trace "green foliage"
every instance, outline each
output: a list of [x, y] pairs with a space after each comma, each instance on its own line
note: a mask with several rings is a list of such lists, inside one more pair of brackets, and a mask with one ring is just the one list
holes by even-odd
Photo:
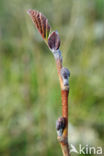
[[49, 20], [50, 25], [52, 26], [53, 30], [58, 30], [61, 40], [61, 48], [63, 57], [64, 65], [68, 67], [71, 73], [70, 82], [69, 111], [69, 120], [72, 125], [77, 128], [90, 127], [95, 131], [98, 138], [96, 145], [103, 145], [104, 133], [104, 111], [103, 113], [104, 103], [104, 58], [104, 24], [103, 20], [104, 14], [104, 1], [100, 0], [85, 1], [81, 0], [66, 0], [65, 3], [61, 0], [54, 0], [50, 1], [46, 0], [41, 0], [37, 1], [33, 0], [29, 1], [29, 0], [24, 1], [20, 0], [1, 0], [0, 3], [0, 156], [35, 156], [33, 155], [45, 156], [62, 155], [61, 150], [56, 138], [55, 122], [58, 117], [61, 116], [61, 105], [60, 88], [54, 60], [50, 51], [42, 40], [40, 35], [34, 27], [30, 18], [26, 12], [29, 8], [36, 9], [42, 12]]

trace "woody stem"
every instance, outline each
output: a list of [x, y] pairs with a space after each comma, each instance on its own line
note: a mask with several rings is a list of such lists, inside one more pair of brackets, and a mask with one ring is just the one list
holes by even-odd
[[57, 60], [56, 61], [56, 65], [59, 78], [61, 89], [62, 104], [62, 117], [64, 118], [65, 122], [65, 127], [63, 131], [62, 136], [58, 136], [58, 140], [61, 146], [62, 152], [63, 152], [63, 156], [70, 156], [69, 150], [68, 137], [68, 100], [69, 90], [69, 86], [67, 86], [67, 90], [65, 87], [63, 83], [63, 78], [62, 80], [61, 72], [60, 72], [62, 68], [62, 63], [59, 59]]

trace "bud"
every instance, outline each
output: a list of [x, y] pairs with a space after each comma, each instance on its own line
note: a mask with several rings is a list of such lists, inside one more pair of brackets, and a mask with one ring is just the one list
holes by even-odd
[[63, 67], [62, 68], [61, 70], [61, 74], [63, 81], [64, 86], [70, 85], [69, 84], [68, 80], [69, 82], [70, 73], [68, 69]]
[[58, 33], [54, 31], [54, 32], [51, 33], [48, 38], [48, 45], [51, 50], [55, 50], [59, 49], [60, 45], [60, 39]]
[[62, 136], [63, 130], [64, 130], [66, 125], [66, 121], [64, 117], [60, 117], [56, 122], [56, 128], [58, 136]]
[[66, 80], [69, 76], [70, 78], [70, 72], [67, 68], [63, 67], [62, 66], [61, 72], [61, 74]]

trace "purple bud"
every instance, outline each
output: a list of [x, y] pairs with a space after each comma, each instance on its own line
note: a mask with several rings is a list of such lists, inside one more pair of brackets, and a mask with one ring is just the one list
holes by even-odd
[[55, 50], [59, 49], [60, 45], [60, 39], [58, 33], [54, 31], [54, 32], [51, 33], [48, 38], [48, 45], [50, 49]]

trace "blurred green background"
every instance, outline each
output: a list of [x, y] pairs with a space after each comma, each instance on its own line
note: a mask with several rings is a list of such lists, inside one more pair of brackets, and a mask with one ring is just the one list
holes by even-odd
[[30, 18], [26, 12], [30, 8], [39, 10], [48, 18], [53, 30], [58, 30], [61, 40], [61, 48], [64, 66], [69, 68], [71, 73], [70, 82], [69, 111], [69, 142], [77, 146], [80, 144], [85, 145], [87, 144], [91, 146], [104, 146], [104, 0], [47, 0], [0, 0], [0, 156], [37, 156], [35, 155], [44, 156], [62, 156], [61, 149], [57, 141], [57, 138], [55, 126], [56, 119], [61, 115], [61, 105], [60, 88], [54, 59], [48, 48], [42, 40], [41, 36], [35, 28]]

